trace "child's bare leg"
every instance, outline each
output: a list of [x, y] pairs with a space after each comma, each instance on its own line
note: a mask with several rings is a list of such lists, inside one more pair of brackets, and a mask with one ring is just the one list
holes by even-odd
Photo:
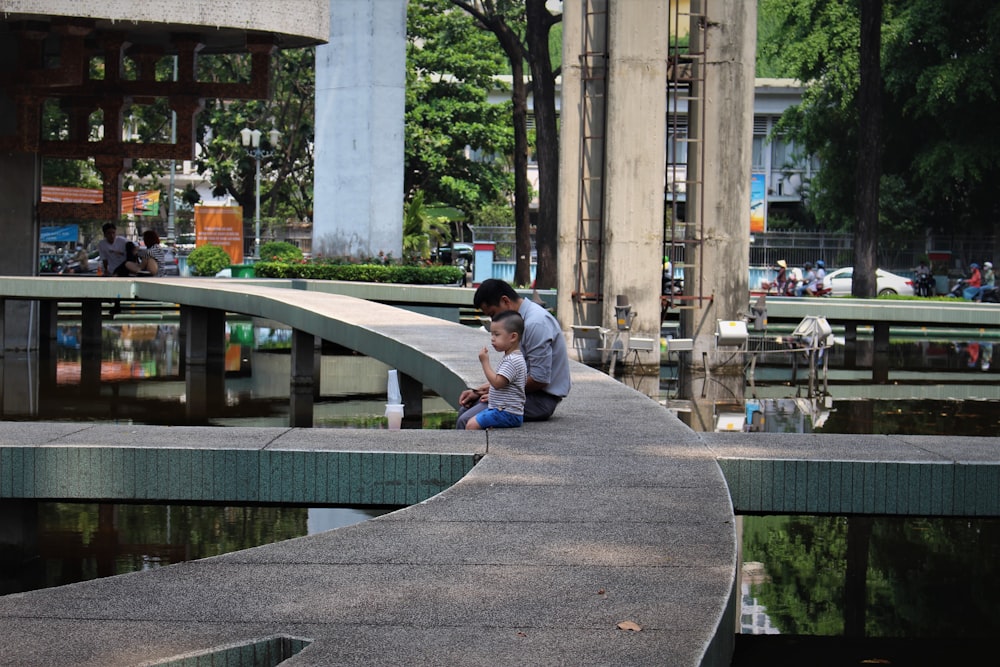
[[466, 424], [466, 430], [482, 430], [477, 421], [477, 417], [471, 417]]

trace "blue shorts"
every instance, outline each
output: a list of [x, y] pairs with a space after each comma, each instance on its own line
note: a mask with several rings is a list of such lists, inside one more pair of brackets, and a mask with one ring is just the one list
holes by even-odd
[[517, 414], [502, 410], [487, 408], [474, 417], [479, 425], [481, 429], [494, 428], [509, 428], [520, 427], [523, 423], [523, 415]]

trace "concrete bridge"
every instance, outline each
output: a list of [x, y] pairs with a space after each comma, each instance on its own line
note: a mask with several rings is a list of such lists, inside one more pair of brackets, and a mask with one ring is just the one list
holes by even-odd
[[[342, 489], [367, 487], [369, 502], [412, 489], [415, 505], [352, 527], [170, 567], [0, 598], [0, 665], [256, 664], [322, 665], [341, 664], [603, 664], [728, 665], [732, 654], [739, 602], [735, 511], [1000, 516], [1000, 442], [995, 438], [952, 441], [947, 438], [694, 433], [654, 401], [592, 368], [573, 365], [574, 389], [549, 422], [493, 432], [189, 428], [5, 423], [0, 430], [0, 499], [22, 502], [45, 498], [137, 499], [158, 495], [230, 501], [340, 502]], [[349, 297], [232, 281], [54, 280], [4, 279], [4, 297], [99, 299], [112, 287], [136, 297], [262, 316], [286, 322], [305, 334], [351, 343], [453, 400], [459, 388], [480, 380], [475, 351], [483, 346], [484, 334], [470, 327]]]

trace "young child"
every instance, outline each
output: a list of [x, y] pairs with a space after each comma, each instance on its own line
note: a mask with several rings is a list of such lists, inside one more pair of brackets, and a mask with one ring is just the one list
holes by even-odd
[[527, 374], [527, 366], [520, 349], [520, 343], [524, 330], [524, 321], [517, 311], [504, 311], [496, 314], [490, 323], [490, 335], [493, 348], [505, 354], [495, 371], [491, 368], [488, 348], [483, 347], [478, 356], [489, 384], [488, 399], [488, 408], [469, 420], [466, 426], [466, 430], [480, 430], [490, 428], [507, 428], [522, 426]]

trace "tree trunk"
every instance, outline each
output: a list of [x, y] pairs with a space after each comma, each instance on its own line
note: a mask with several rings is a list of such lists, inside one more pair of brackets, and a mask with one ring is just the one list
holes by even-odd
[[854, 233], [854, 266], [852, 286], [852, 295], [858, 297], [874, 297], [877, 293], [876, 271], [879, 206], [879, 184], [881, 173], [881, 95], [880, 34], [882, 11], [882, 0], [862, 0], [860, 7], [861, 28], [860, 33], [859, 144], [855, 210], [856, 218]]
[[530, 219], [529, 214], [531, 197], [527, 174], [528, 156], [527, 123], [527, 87], [524, 81], [524, 73], [521, 58], [511, 58], [513, 86], [512, 92], [514, 135], [514, 151], [513, 160], [515, 181], [514, 200], [515, 235], [515, 267], [514, 282], [516, 286], [525, 286], [530, 284], [530, 256], [531, 252]]
[[557, 231], [559, 188], [559, 143], [555, 105], [555, 82], [549, 50], [549, 37], [551, 26], [558, 20], [546, 8], [546, 0], [526, 0], [526, 39], [532, 78], [532, 86], [536, 136], [536, 152], [539, 180], [539, 202], [535, 241], [537, 253], [536, 286], [545, 289], [557, 287], [557, 255], [558, 235]]

